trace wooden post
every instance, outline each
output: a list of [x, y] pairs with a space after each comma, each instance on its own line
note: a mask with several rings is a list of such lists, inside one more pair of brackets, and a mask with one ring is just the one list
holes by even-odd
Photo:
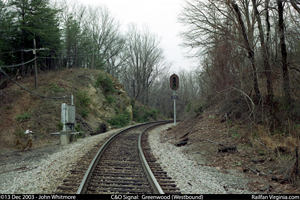
[[33, 53], [35, 56], [35, 89], [37, 86], [37, 62], [36, 47], [36, 39], [34, 39], [34, 46]]
[[298, 151], [298, 146], [296, 146], [295, 149], [296, 162], [295, 163], [295, 176], [297, 180], [297, 176], [299, 175], [298, 165], [300, 164], [298, 164], [299, 162], [298, 156], [299, 158]]

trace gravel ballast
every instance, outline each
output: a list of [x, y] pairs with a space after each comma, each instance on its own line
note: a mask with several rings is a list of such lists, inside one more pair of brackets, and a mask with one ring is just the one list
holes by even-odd
[[35, 149], [24, 153], [16, 159], [17, 158], [11, 158], [12, 161], [0, 166], [0, 194], [50, 194], [54, 193], [58, 185], [62, 183], [63, 179], [69, 175], [71, 167], [83, 156], [96, 145], [111, 136], [119, 130], [116, 129], [108, 132], [91, 137], [80, 139], [76, 142], [64, 146], [54, 145], [52, 147], [47, 153], [43, 151], [45, 155], [40, 155], [39, 150]]
[[175, 181], [177, 186], [183, 194], [239, 194], [250, 193], [247, 189], [247, 180], [244, 179], [244, 177], [239, 177], [232, 174], [226, 174], [221, 172], [217, 169], [213, 167], [204, 166], [190, 159], [187, 155], [182, 152], [183, 147], [177, 147], [173, 144], [166, 142], [162, 143], [160, 138], [163, 131], [172, 126], [169, 124], [150, 131], [149, 136], [149, 140], [150, 146], [154, 155], [163, 168], [171, 178]]
[[[53, 145], [47, 150], [33, 150], [22, 153], [16, 157], [8, 157], [4, 162], [0, 164], [0, 194], [53, 194], [57, 188], [70, 173], [70, 170], [74, 164], [91, 149], [100, 142], [102, 142], [121, 129], [90, 137], [80, 139], [76, 142], [63, 146]], [[161, 143], [161, 133], [172, 125], [165, 125], [153, 130], [149, 132], [149, 141], [154, 155], [163, 168], [176, 183], [183, 194], [220, 194], [231, 193], [235, 194], [242, 193], [250, 193], [247, 189], [247, 181], [242, 177], [238, 177], [232, 174], [224, 174], [215, 168], [204, 166], [194, 161], [181, 151], [185, 147], [177, 147], [173, 144], [167, 142]]]

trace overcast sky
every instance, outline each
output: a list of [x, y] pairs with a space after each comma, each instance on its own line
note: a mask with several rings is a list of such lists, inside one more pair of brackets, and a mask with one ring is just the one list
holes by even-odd
[[164, 53], [166, 58], [168, 62], [173, 62], [171, 73], [178, 72], [180, 68], [183, 69], [191, 69], [195, 64], [190, 60], [184, 57], [184, 53], [186, 50], [179, 46], [182, 40], [179, 36], [179, 34], [183, 27], [179, 24], [177, 19], [185, 0], [76, 0], [86, 5], [105, 5], [116, 19], [120, 21], [122, 25], [122, 30], [126, 30], [128, 24], [133, 23], [137, 25], [140, 30], [145, 26], [149, 27], [150, 32], [156, 35], [161, 38], [161, 43], [160, 47], [164, 49]]

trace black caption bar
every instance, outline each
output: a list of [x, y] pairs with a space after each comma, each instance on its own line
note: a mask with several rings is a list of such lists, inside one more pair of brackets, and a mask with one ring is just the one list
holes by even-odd
[[125, 195], [117, 194], [109, 195], [111, 194], [87, 195], [75, 195], [40, 194], [0, 194], [0, 200], [74, 200], [97, 199], [120, 200], [198, 200], [213, 199], [215, 200], [220, 199], [224, 200], [228, 199], [263, 200], [300, 200], [300, 194], [287, 194], [289, 195], [281, 194], [267, 194], [269, 195], [261, 194], [253, 194], [233, 195], [235, 194], [224, 195], [220, 194], [216, 195], [211, 194], [201, 195], [194, 195], [184, 194], [176, 195], [178, 194], [170, 195], [149, 195], [145, 194], [133, 195]]

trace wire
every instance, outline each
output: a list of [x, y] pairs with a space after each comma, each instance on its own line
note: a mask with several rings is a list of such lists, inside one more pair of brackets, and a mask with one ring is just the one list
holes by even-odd
[[36, 60], [38, 58], [35, 58], [31, 60], [24, 63], [19, 64], [15, 65], [5, 66], [0, 66], [0, 67], [7, 68], [12, 68], [20, 66], [27, 64]]
[[17, 51], [5, 52], [0, 52], [0, 54], [9, 54], [10, 52], [10, 54], [22, 51], [25, 51], [23, 50], [15, 50]]
[[38, 94], [31, 91], [25, 88], [12, 79], [9, 75], [4, 72], [0, 66], [0, 72], [1, 72], [8, 78], [17, 85], [21, 88], [30, 93], [34, 95], [38, 96], [42, 98], [53, 99], [69, 99], [72, 97], [49, 97]]

